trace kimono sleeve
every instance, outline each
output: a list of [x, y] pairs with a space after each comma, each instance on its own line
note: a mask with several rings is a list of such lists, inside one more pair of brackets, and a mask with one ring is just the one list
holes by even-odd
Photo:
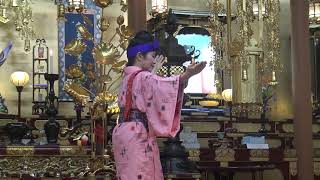
[[153, 136], [163, 137], [167, 137], [169, 136], [173, 137], [176, 135], [180, 128], [181, 111], [183, 96], [183, 89], [180, 84], [180, 76], [169, 77], [165, 78], [150, 74], [145, 77], [144, 87], [146, 92], [144, 95], [146, 106], [146, 112], [148, 120], [149, 134]]

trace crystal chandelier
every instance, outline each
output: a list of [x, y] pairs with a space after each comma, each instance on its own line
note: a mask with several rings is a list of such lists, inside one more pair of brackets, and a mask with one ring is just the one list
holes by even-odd
[[33, 29], [32, 22], [33, 22], [32, 15], [31, 0], [0, 0], [0, 23], [6, 24], [11, 21], [13, 22], [15, 26], [15, 30], [19, 32], [19, 37], [20, 35], [21, 39], [25, 41], [25, 45], [24, 48], [25, 52], [29, 52], [31, 49], [30, 44], [30, 40], [34, 39], [35, 37], [35, 33]]

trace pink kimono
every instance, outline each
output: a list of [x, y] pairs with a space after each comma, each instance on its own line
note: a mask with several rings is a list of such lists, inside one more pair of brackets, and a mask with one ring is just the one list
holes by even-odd
[[[162, 137], [175, 136], [179, 130], [180, 126], [180, 116], [182, 100], [182, 89], [179, 82], [179, 76], [163, 78], [146, 71], [142, 71], [139, 67], [133, 66], [125, 67], [125, 75], [120, 87], [119, 101], [119, 105], [122, 109], [119, 119], [120, 123], [114, 129], [112, 138], [114, 154], [116, 164], [118, 180], [163, 180], [163, 175], [160, 160], [159, 150], [157, 144], [156, 137]], [[126, 106], [132, 106], [128, 120], [126, 122], [123, 109]], [[129, 103], [130, 99], [128, 97], [131, 95], [132, 104]]]

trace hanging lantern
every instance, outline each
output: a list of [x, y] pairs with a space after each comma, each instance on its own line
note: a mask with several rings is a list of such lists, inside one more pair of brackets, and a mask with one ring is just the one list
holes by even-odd
[[[254, 0], [253, 4], [252, 8], [253, 6], [253, 12], [254, 16], [259, 16], [259, 4], [261, 0]], [[261, 10], [263, 17], [266, 13], [266, 11], [265, 6], [261, 1], [261, 9], [263, 10]]]
[[312, 0], [314, 1], [310, 1], [309, 6], [309, 20], [310, 24], [319, 24], [320, 20], [320, 1], [316, 0]]
[[161, 14], [167, 12], [168, 7], [167, 0], [152, 0], [152, 13], [157, 14]]
[[75, 10], [80, 13], [81, 12], [84, 10], [84, 0], [68, 0], [68, 10], [69, 12], [73, 12]]
[[243, 69], [242, 72], [242, 79], [243, 81], [247, 81], [248, 79], [248, 74], [246, 69]]

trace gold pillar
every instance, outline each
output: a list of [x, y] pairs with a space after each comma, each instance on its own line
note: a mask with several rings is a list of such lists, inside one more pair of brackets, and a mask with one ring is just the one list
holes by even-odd
[[130, 29], [134, 32], [134, 34], [142, 30], [146, 30], [146, 0], [128, 0], [128, 25]]
[[310, 64], [309, 43], [309, 36], [308, 7], [309, 9], [308, 1], [300, 0], [290, 0], [291, 14], [291, 30], [292, 34], [291, 43], [292, 70], [293, 80], [293, 91], [294, 113], [294, 117], [295, 143], [297, 151], [298, 163], [298, 180], [302, 180], [313, 179], [313, 167], [312, 158], [313, 154], [312, 143], [312, 114], [310, 94], [311, 92]]

